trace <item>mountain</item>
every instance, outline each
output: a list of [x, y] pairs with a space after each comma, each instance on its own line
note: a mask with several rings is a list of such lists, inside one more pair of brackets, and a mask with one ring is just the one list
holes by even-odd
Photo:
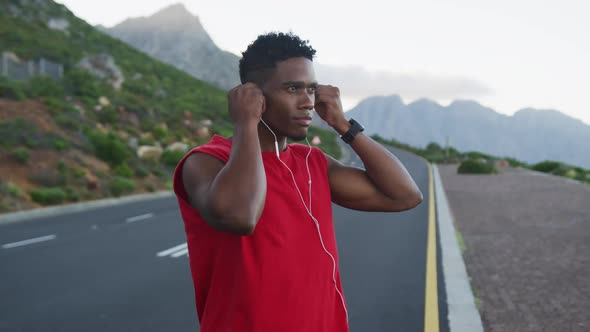
[[239, 58], [235, 55], [218, 48], [203, 27], [198, 17], [192, 14], [181, 4], [176, 4], [165, 8], [149, 17], [130, 18], [111, 28], [100, 27], [100, 29], [125, 42], [153, 57], [170, 64], [200, 79], [211, 83], [223, 89], [228, 90], [239, 84], [238, 64]]
[[432, 141], [444, 146], [448, 137], [449, 144], [460, 151], [479, 151], [498, 156], [515, 158], [531, 164], [546, 160], [561, 161], [590, 169], [590, 127], [581, 121], [554, 110], [538, 110], [529, 108], [520, 110], [512, 116], [503, 115], [474, 101], [458, 100], [444, 107], [428, 99], [420, 99], [406, 105], [397, 95], [366, 98], [346, 114], [353, 117], [364, 125], [369, 135], [377, 134], [388, 139], [393, 139], [418, 147], [424, 147]]
[[[227, 96], [225, 91], [154, 58], [76, 17], [67, 7], [49, 0], [15, 0], [0, 3], [0, 213], [36, 207], [160, 190], [172, 188], [171, 176], [178, 162], [188, 149], [208, 141], [213, 133], [231, 137], [233, 128], [227, 107]], [[156, 17], [155, 24], [169, 23], [175, 29], [185, 26], [195, 33], [200, 25], [193, 17], [177, 18], [184, 8], [172, 7]], [[340, 153], [334, 133], [311, 128], [309, 134], [321, 136], [321, 149], [338, 159]], [[210, 40], [201, 28], [201, 40]], [[170, 23], [170, 15], [178, 19]]]

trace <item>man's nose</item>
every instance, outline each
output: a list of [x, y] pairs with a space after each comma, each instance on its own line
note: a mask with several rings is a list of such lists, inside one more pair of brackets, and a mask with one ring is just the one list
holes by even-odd
[[301, 107], [307, 109], [313, 109], [315, 105], [315, 93], [310, 93], [306, 91], [306, 92], [302, 94], [305, 95], [301, 98], [303, 98], [302, 102]]

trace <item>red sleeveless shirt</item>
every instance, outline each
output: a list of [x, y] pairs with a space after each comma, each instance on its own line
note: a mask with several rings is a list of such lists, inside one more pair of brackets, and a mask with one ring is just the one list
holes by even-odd
[[[332, 215], [331, 197], [327, 174], [327, 158], [320, 149], [313, 148], [308, 162], [312, 181], [312, 214], [318, 220], [324, 245], [336, 261], [335, 285], [332, 277], [333, 263], [322, 247], [315, 223], [305, 210], [288, 169], [278, 160], [275, 152], [261, 152], [267, 179], [267, 191], [264, 209], [253, 233], [246, 237], [216, 230], [207, 224], [196, 209], [189, 205], [182, 180], [182, 167], [187, 157], [194, 152], [206, 153], [226, 163], [229, 159], [231, 144], [229, 139], [215, 135], [209, 143], [193, 149], [181, 160], [174, 173], [174, 186], [185, 227], [198, 316], [202, 332], [348, 332], [348, 324], [343, 300], [337, 290], [343, 295], [338, 266], [338, 260]], [[279, 155], [293, 173], [304, 200], [309, 204], [308, 177], [305, 160], [310, 147], [298, 144], [291, 144]]]

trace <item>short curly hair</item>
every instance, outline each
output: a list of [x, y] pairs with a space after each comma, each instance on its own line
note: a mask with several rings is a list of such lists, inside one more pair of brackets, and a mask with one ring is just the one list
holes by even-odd
[[275, 68], [277, 62], [296, 57], [304, 57], [312, 61], [317, 51], [311, 47], [308, 40], [303, 40], [299, 37], [291, 32], [287, 33], [277, 32], [270, 32], [270, 33], [259, 35], [255, 41], [250, 44], [246, 50], [242, 53], [242, 57], [239, 62], [239, 69], [240, 79], [242, 83], [251, 82], [256, 80], [251, 77], [253, 73]]

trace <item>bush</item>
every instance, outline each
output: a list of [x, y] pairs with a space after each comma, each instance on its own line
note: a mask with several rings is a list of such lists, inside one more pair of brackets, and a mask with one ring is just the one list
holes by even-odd
[[167, 180], [165, 183], [165, 188], [169, 190], [173, 190], [173, 181], [171, 180]]
[[458, 174], [489, 174], [496, 173], [495, 169], [492, 165], [475, 160], [469, 159], [470, 160], [463, 161], [458, 168]]
[[0, 77], [0, 97], [3, 98], [22, 100], [26, 98], [26, 96], [24, 92], [25, 88], [22, 83], [10, 81], [1, 76]]
[[32, 200], [40, 204], [45, 205], [50, 205], [63, 203], [66, 197], [66, 193], [60, 188], [56, 187], [50, 188], [42, 188], [34, 190], [30, 193]]
[[53, 143], [53, 148], [58, 151], [63, 151], [69, 148], [69, 142], [66, 141], [62, 139], [54, 139], [52, 143]]
[[426, 147], [426, 151], [432, 153], [439, 153], [443, 152], [443, 150], [440, 145], [434, 142], [430, 142]]
[[128, 163], [123, 163], [115, 167], [114, 171], [115, 175], [126, 178], [130, 178], [134, 176], [134, 171], [126, 164]]
[[112, 195], [118, 197], [122, 194], [132, 192], [135, 188], [135, 183], [131, 180], [125, 178], [119, 177], [115, 177], [113, 178], [112, 178], [109, 184], [109, 189]]
[[81, 69], [74, 69], [67, 72], [64, 79], [67, 88], [69, 92], [76, 96], [83, 96], [87, 98], [91, 98], [95, 100], [102, 95], [106, 87], [106, 85], [97, 78], [85, 70]]
[[80, 200], [80, 195], [78, 191], [73, 188], [67, 187], [65, 189], [66, 198], [69, 202], [70, 201], [76, 202]]
[[158, 126], [153, 129], [153, 133], [156, 139], [161, 140], [167, 137], [168, 135], [168, 131], [166, 127]]
[[6, 190], [9, 195], [13, 197], [22, 197], [23, 195], [23, 193], [21, 189], [17, 185], [12, 183], [13, 182], [8, 182], [6, 185]]
[[23, 148], [16, 148], [12, 153], [11, 155], [19, 162], [22, 164], [26, 164], [28, 162], [30, 155], [29, 151], [27, 149]]
[[147, 137], [143, 138], [140, 137], [138, 140], [138, 145], [144, 145], [153, 146], [155, 144], [155, 140], [151, 138]]
[[562, 163], [555, 161], [543, 161], [532, 166], [531, 169], [538, 171], [547, 173], [551, 173], [559, 168], [562, 164]]
[[57, 164], [57, 168], [60, 174], [64, 176], [66, 176], [68, 172], [68, 168], [66, 162], [62, 159], [60, 160], [59, 160]]
[[84, 169], [74, 168], [72, 170], [72, 176], [73, 174], [74, 178], [79, 179], [83, 178], [85, 176], [86, 172]]
[[40, 134], [38, 128], [34, 125], [22, 118], [17, 118], [17, 119], [0, 122], [0, 146], [11, 147], [23, 144], [28, 146], [31, 141], [37, 141], [42, 139], [42, 134]]
[[468, 152], [464, 154], [468, 159], [480, 159], [493, 160], [496, 158], [490, 155], [475, 151], [472, 152]]
[[182, 151], [165, 150], [162, 154], [161, 159], [164, 164], [171, 166], [176, 166], [184, 156], [186, 153]]
[[510, 166], [515, 168], [518, 167], [525, 167], [529, 166], [525, 163], [514, 158], [506, 157], [505, 160], [507, 160]]
[[28, 88], [27, 95], [32, 98], [40, 97], [44, 96], [55, 97], [62, 97], [64, 94], [64, 90], [62, 85], [60, 81], [55, 81], [47, 76], [34, 76], [29, 80], [28, 84]]
[[124, 162], [129, 158], [131, 154], [128, 148], [118, 137], [111, 133], [106, 135], [98, 132], [92, 132], [89, 136], [90, 141], [94, 147], [97, 157], [113, 165], [118, 165]]
[[159, 168], [153, 168], [151, 172], [156, 176], [160, 177], [164, 176], [164, 172]]
[[61, 113], [55, 116], [54, 118], [56, 123], [62, 128], [72, 130], [79, 130], [81, 127], [81, 120], [80, 116], [78, 112], [69, 112], [65, 113]]
[[46, 106], [50, 114], [54, 116], [58, 115], [67, 114], [75, 120], [79, 120], [79, 112], [73, 105], [66, 101], [62, 98], [52, 97], [44, 97], [43, 100], [44, 105]]
[[97, 112], [97, 116], [100, 122], [108, 124], [114, 124], [118, 121], [119, 115], [113, 107], [109, 106], [104, 108], [101, 111]]
[[140, 165], [136, 167], [135, 168], [135, 175], [141, 178], [143, 178], [149, 175], [150, 172], [149, 171], [146, 167]]

